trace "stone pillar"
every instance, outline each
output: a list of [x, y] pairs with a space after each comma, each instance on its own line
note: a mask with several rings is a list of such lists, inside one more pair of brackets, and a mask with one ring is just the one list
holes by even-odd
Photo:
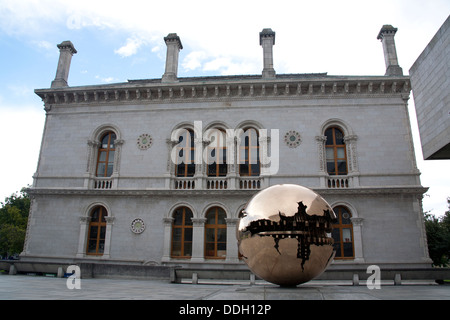
[[78, 258], [82, 258], [85, 256], [87, 241], [87, 237], [89, 225], [89, 223], [91, 219], [89, 216], [81, 216], [79, 222], [80, 220], [80, 228], [78, 246], [78, 250], [76, 256]]
[[171, 257], [171, 247], [172, 229], [172, 225], [174, 218], [170, 217], [168, 217], [163, 219], [164, 229], [164, 236], [163, 255], [161, 261], [166, 262], [170, 261]]
[[238, 262], [239, 260], [238, 253], [238, 249], [236, 236], [236, 232], [237, 224], [240, 220], [236, 218], [225, 218], [227, 227], [227, 239], [226, 260], [228, 262]]
[[70, 41], [64, 41], [56, 46], [60, 49], [60, 54], [55, 78], [51, 84], [51, 88], [62, 87], [68, 87], [68, 81], [67, 83], [70, 67], [71, 61], [73, 54], [77, 53], [77, 52], [73, 45]]
[[274, 78], [276, 75], [275, 71], [273, 67], [273, 46], [275, 43], [275, 32], [269, 28], [261, 30], [260, 34], [260, 44], [263, 48], [263, 65], [262, 78]]
[[167, 46], [166, 63], [164, 76], [163, 74], [162, 78], [162, 82], [172, 82], [177, 81], [178, 59], [180, 50], [183, 49], [181, 41], [179, 37], [176, 33], [170, 33], [167, 37], [163, 37]]
[[381, 40], [383, 47], [385, 61], [386, 67], [386, 71], [385, 76], [402, 76], [403, 74], [402, 68], [399, 66], [398, 62], [394, 37], [398, 29], [393, 27], [392, 25], [383, 25], [378, 35], [377, 39]]
[[204, 248], [205, 230], [205, 226], [206, 218], [192, 218], [193, 226], [192, 252], [191, 262], [204, 262]]

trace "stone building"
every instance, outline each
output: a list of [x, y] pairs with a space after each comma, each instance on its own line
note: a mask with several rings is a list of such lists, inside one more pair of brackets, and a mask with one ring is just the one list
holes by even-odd
[[30, 190], [32, 205], [22, 261], [44, 262], [176, 266], [204, 269], [247, 269], [239, 256], [235, 233], [240, 211], [256, 191], [275, 184], [292, 183], [312, 188], [328, 201], [340, 218], [334, 229], [336, 257], [330, 269], [360, 269], [375, 264], [383, 268], [413, 269], [430, 267], [431, 262], [428, 255], [421, 200], [426, 188], [421, 186], [415, 158], [407, 105], [410, 94], [410, 78], [402, 73], [395, 51], [394, 28], [384, 25], [378, 36], [382, 43], [386, 60], [386, 74], [379, 76], [333, 76], [326, 74], [276, 74], [272, 49], [275, 44], [275, 32], [265, 28], [259, 35], [263, 53], [262, 74], [200, 77], [178, 77], [178, 56], [183, 47], [179, 36], [171, 34], [164, 38], [167, 48], [165, 73], [158, 79], [130, 80], [124, 83], [70, 87], [67, 83], [71, 58], [77, 51], [69, 40], [60, 44], [60, 57], [55, 78], [50, 88], [34, 90], [44, 103], [46, 120], [34, 183]]
[[450, 47], [450, 16], [449, 16], [424, 50], [417, 59], [409, 71], [410, 75], [417, 117], [421, 141], [423, 157], [425, 160], [450, 159]]

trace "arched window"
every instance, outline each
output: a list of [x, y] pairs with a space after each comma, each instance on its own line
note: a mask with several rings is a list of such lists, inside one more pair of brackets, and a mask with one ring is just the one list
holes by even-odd
[[226, 215], [225, 211], [219, 207], [213, 207], [206, 213], [205, 236], [205, 258], [213, 258], [224, 259], [226, 256], [226, 244], [227, 226], [225, 221]]
[[192, 255], [192, 249], [193, 227], [192, 219], [193, 215], [192, 211], [186, 207], [180, 207], [174, 211], [173, 217], [174, 219], [172, 226], [172, 237], [171, 252], [171, 256], [175, 258], [190, 258]]
[[114, 132], [110, 131], [103, 135], [100, 141], [100, 146], [98, 152], [97, 164], [96, 169], [96, 177], [109, 177], [112, 175], [114, 167], [115, 145], [116, 135]]
[[187, 130], [182, 130], [182, 132], [178, 138], [179, 142], [176, 147], [177, 154], [176, 163], [176, 171], [175, 173], [177, 177], [190, 177], [194, 176], [195, 172], [195, 148], [194, 131], [185, 129]]
[[326, 140], [325, 145], [326, 157], [327, 171], [329, 175], [346, 175], [348, 171], [347, 170], [347, 161], [346, 148], [344, 140], [344, 134], [339, 128], [335, 127], [331, 127], [326, 130], [325, 133]]
[[105, 217], [107, 216], [107, 210], [102, 206], [96, 206], [92, 211], [90, 215], [89, 229], [87, 245], [87, 255], [101, 255], [104, 253], [106, 230], [106, 226], [107, 226]]
[[227, 157], [226, 140], [226, 133], [222, 130], [216, 129], [212, 129], [209, 133], [207, 137], [211, 142], [208, 146], [207, 152], [208, 160], [208, 176], [212, 177], [227, 176], [227, 162], [226, 155]]
[[336, 251], [335, 259], [350, 259], [354, 258], [354, 249], [353, 230], [353, 226], [351, 220], [351, 213], [346, 207], [342, 206], [338, 206], [333, 209], [337, 216], [337, 222], [333, 226], [332, 236], [334, 240], [334, 247]]
[[249, 128], [245, 130], [240, 138], [239, 155], [239, 172], [240, 176], [260, 176], [260, 170], [259, 139], [257, 129]]

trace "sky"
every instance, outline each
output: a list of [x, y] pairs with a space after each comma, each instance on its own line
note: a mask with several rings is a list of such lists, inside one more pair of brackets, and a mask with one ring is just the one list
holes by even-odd
[[[259, 44], [259, 32], [266, 27], [276, 32], [274, 55], [274, 67], [277, 73], [317, 73], [326, 72], [330, 75], [385, 75], [385, 65], [381, 42], [376, 38], [383, 24], [390, 24], [399, 29], [395, 37], [399, 63], [406, 76], [415, 61], [450, 14], [450, 0], [379, 0], [375, 2], [363, 0], [272, 1], [260, 0], [195, 1], [79, 0], [0, 0], [0, 135], [2, 139], [2, 154], [0, 158], [0, 202], [23, 187], [32, 184], [32, 177], [36, 169], [45, 117], [42, 100], [34, 93], [35, 89], [48, 88], [55, 76], [59, 53], [56, 45], [66, 40], [72, 41], [78, 53], [73, 56], [68, 80], [69, 86], [78, 86], [122, 82], [132, 79], [160, 78], [164, 72], [166, 48], [163, 38], [170, 33], [178, 33], [184, 48], [180, 51], [178, 77], [243, 74], [262, 74], [262, 49]], [[422, 185], [430, 188], [423, 200], [424, 210], [440, 217], [447, 209], [447, 199], [450, 195], [450, 160], [423, 161], [412, 93], [409, 103], [409, 109], [416, 155]]]

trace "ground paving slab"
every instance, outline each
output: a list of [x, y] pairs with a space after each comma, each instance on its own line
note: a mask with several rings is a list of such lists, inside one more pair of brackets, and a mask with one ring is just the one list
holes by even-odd
[[381, 283], [380, 289], [369, 289], [364, 283], [354, 286], [344, 282], [322, 281], [313, 281], [294, 287], [285, 288], [265, 282], [258, 282], [254, 284], [222, 281], [195, 284], [187, 283], [171, 283], [167, 280], [108, 279], [102, 278], [79, 279], [79, 288], [73, 286], [75, 282], [67, 278], [20, 275], [0, 275], [0, 300], [212, 300], [233, 301], [244, 300], [248, 301], [277, 300], [433, 300], [450, 300], [450, 285], [439, 285], [428, 282], [419, 282], [409, 283], [405, 282], [401, 285], [395, 285], [388, 283]]

